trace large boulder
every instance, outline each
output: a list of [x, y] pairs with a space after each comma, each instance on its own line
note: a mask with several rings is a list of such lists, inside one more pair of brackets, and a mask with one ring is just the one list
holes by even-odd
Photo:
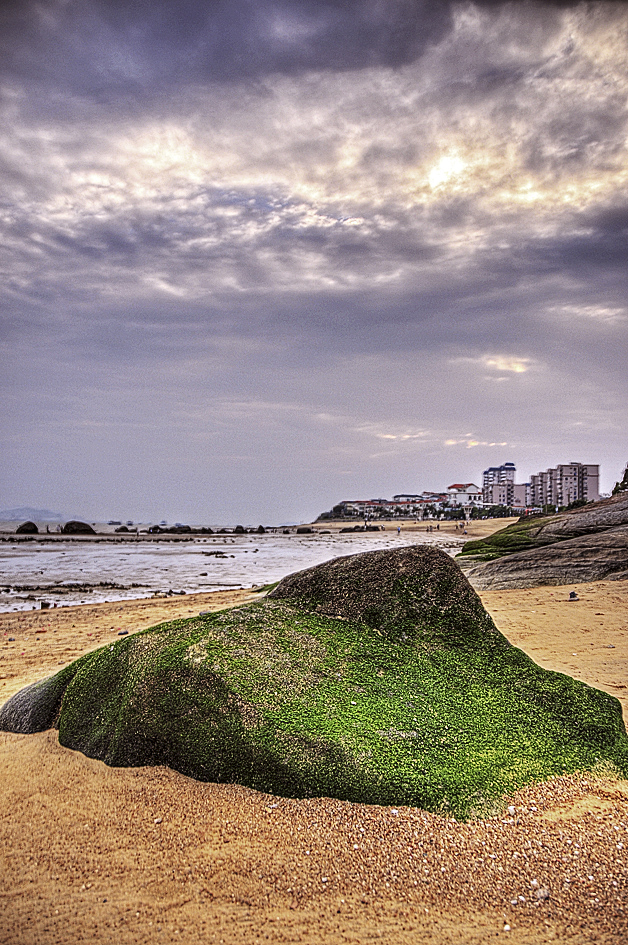
[[615, 496], [553, 515], [524, 517], [486, 538], [468, 541], [458, 557], [459, 562], [464, 566], [465, 560], [486, 561], [512, 554], [535, 549], [573, 538], [606, 533], [617, 527], [628, 524], [628, 493], [621, 493]]
[[73, 520], [64, 524], [62, 530], [63, 534], [96, 534], [96, 533], [92, 526], [87, 523], [75, 520]]
[[39, 532], [38, 526], [33, 521], [27, 521], [22, 523], [18, 526], [16, 530], [16, 534], [38, 534]]
[[438, 549], [420, 546], [340, 558], [284, 579], [266, 599], [239, 608], [157, 626], [87, 654], [55, 676], [18, 693], [0, 710], [0, 728], [25, 733], [57, 725], [61, 744], [116, 766], [165, 764], [200, 780], [233, 782], [287, 796], [331, 796], [368, 803], [407, 804], [467, 816], [494, 808], [505, 794], [530, 781], [602, 764], [628, 775], [628, 742], [618, 700], [568, 677], [540, 668], [501, 635], [455, 563]]
[[575, 509], [544, 517], [525, 517], [486, 538], [467, 542], [457, 560], [474, 587], [481, 589], [557, 585], [605, 579], [620, 579], [628, 577], [628, 493], [621, 494]]

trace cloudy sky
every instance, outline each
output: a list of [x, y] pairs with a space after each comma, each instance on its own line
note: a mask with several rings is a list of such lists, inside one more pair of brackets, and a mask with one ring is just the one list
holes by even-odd
[[628, 8], [622, 3], [439, 2], [418, 0], [3, 0], [0, 7], [0, 311], [1, 323], [0, 508], [29, 505], [95, 518], [263, 523], [307, 520], [341, 499], [379, 497], [479, 480], [485, 466], [515, 461], [519, 480], [560, 461], [600, 462], [603, 490], [609, 491], [628, 459]]

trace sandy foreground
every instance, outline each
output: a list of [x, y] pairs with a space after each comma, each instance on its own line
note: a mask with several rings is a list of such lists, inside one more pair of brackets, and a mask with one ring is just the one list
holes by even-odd
[[[0, 942], [9, 945], [67, 943], [296, 943], [478, 943], [493, 940], [516, 942], [618, 943], [628, 941], [628, 783], [609, 778], [565, 777], [519, 792], [499, 817], [463, 824], [410, 808], [391, 809], [326, 799], [296, 800], [270, 796], [236, 786], [198, 783], [165, 768], [115, 769], [59, 746], [55, 731], [33, 736], [0, 735]], [[628, 718], [628, 582], [601, 582], [571, 587], [482, 592], [481, 597], [501, 630], [543, 666], [571, 674], [618, 697]], [[209, 609], [220, 609], [257, 597], [248, 590], [163, 599], [104, 604], [0, 615], [0, 703], [27, 683], [52, 673], [81, 654], [129, 632]], [[580, 600], [567, 602], [573, 588]]]

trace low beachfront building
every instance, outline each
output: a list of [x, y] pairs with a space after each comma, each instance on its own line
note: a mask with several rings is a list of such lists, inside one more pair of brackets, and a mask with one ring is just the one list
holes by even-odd
[[458, 507], [483, 507], [483, 496], [482, 489], [474, 483], [455, 483], [447, 487], [447, 492], [449, 504]]

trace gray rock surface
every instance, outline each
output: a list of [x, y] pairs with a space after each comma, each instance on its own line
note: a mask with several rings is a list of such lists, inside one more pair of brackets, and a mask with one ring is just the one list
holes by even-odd
[[[517, 588], [547, 585], [561, 585], [608, 579], [615, 580], [628, 579], [628, 525], [620, 525], [589, 534], [584, 534], [530, 550], [506, 556], [465, 570], [467, 578], [477, 590]], [[583, 527], [587, 523], [581, 523], [576, 527]]]
[[536, 537], [552, 541], [567, 539], [588, 534], [592, 534], [622, 525], [628, 525], [628, 492], [620, 494], [584, 507], [563, 512], [553, 517], [539, 529]]
[[6, 731], [18, 734], [30, 734], [34, 732], [43, 731], [56, 725], [66, 687], [58, 675], [31, 684], [18, 692], [0, 708], [0, 731]]

